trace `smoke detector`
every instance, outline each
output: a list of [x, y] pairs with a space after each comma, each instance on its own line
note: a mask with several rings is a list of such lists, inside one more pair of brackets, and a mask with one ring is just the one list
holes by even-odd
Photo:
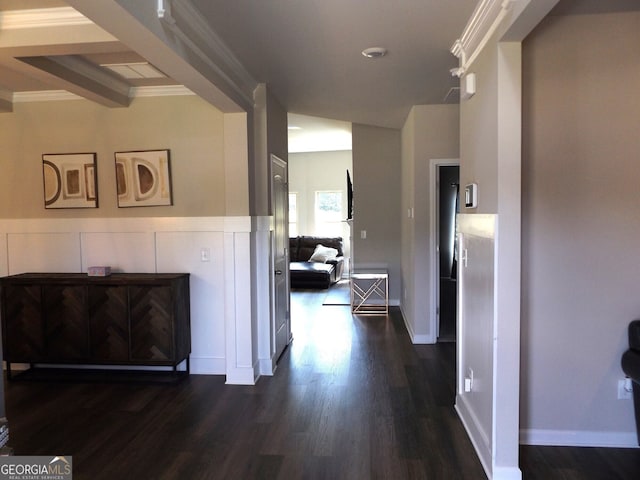
[[385, 56], [387, 53], [387, 49], [382, 47], [371, 47], [362, 51], [362, 55], [368, 58], [379, 58]]

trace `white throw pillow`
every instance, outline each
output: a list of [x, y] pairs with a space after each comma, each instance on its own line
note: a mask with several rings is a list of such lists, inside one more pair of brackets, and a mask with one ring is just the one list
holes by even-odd
[[333, 248], [323, 246], [322, 244], [318, 244], [315, 249], [314, 253], [312, 255], [309, 259], [309, 262], [315, 262], [324, 263], [328, 260], [336, 258], [338, 254], [338, 250]]

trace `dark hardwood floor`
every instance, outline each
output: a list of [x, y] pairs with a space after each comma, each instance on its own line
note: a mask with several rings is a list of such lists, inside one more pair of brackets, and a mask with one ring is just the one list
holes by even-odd
[[[324, 293], [294, 292], [292, 303], [294, 341], [281, 358], [276, 376], [261, 378], [255, 387], [224, 385], [224, 377], [193, 375], [176, 384], [142, 383], [102, 383], [14, 381], [7, 383], [6, 396], [11, 445], [17, 455], [73, 455], [74, 480], [123, 479], [482, 479], [486, 477], [454, 409], [455, 343], [412, 346], [397, 308], [388, 317], [352, 317], [348, 306], [322, 306]], [[521, 448], [524, 479], [640, 479], [640, 454], [639, 450]]]

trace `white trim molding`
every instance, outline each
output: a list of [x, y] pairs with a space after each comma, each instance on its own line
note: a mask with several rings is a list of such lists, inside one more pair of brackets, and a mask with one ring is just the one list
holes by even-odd
[[[69, 92], [65, 90], [46, 90], [44, 91], [36, 91], [14, 92], [12, 95], [13, 103], [42, 102], [51, 101], [83, 100], [85, 98]], [[131, 98], [154, 97], [177, 96], [195, 95], [192, 91], [182, 85], [166, 85], [164, 86], [155, 86], [133, 87], [129, 88], [129, 95]]]
[[464, 30], [460, 38], [455, 41], [450, 50], [459, 60], [459, 67], [455, 68], [451, 70], [452, 75], [462, 78], [466, 72], [500, 25], [513, 5], [517, 0], [482, 0], [475, 9]]
[[158, 0], [157, 7], [158, 18], [215, 73], [223, 79], [245, 101], [250, 105], [254, 104], [253, 93], [259, 84], [251, 75], [224, 42], [204, 19], [202, 15], [190, 0]]
[[636, 432], [596, 431], [546, 430], [548, 429], [520, 429], [520, 444], [527, 445], [558, 446], [597, 447], [630, 448], [639, 448]]

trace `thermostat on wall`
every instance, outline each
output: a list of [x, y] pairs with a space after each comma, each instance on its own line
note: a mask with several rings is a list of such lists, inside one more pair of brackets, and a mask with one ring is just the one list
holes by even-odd
[[465, 186], [465, 208], [477, 208], [477, 183], [472, 183]]

